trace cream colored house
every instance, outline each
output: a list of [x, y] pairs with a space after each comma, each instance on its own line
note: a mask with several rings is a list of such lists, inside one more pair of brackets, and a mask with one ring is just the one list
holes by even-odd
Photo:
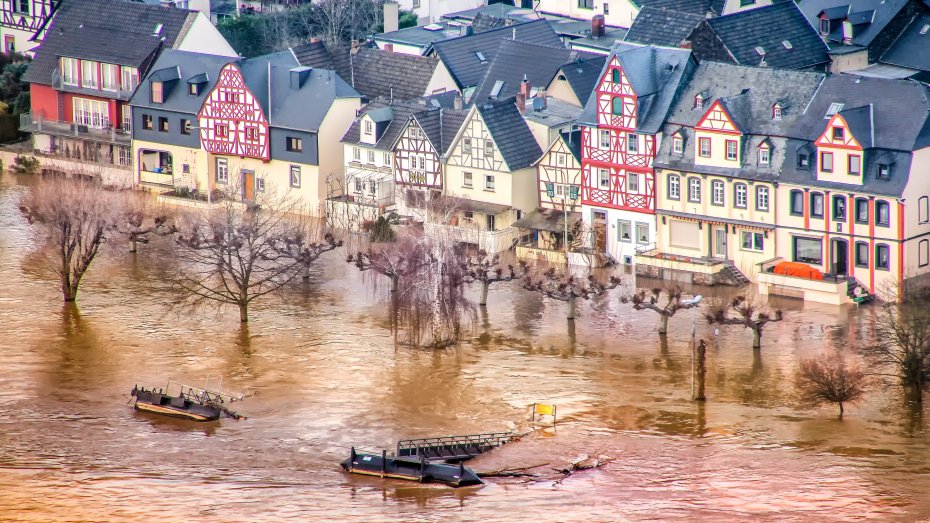
[[630, 27], [638, 12], [640, 4], [629, 0], [538, 0], [533, 3], [537, 12], [556, 14], [572, 18], [589, 20], [596, 15], [603, 15], [606, 25], [621, 27]]

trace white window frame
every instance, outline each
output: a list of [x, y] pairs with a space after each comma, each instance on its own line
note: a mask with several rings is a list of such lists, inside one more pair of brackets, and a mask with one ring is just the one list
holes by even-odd
[[756, 206], [757, 210], [762, 211], [769, 211], [769, 187], [762, 185], [756, 187]]
[[64, 85], [74, 86], [78, 86], [80, 65], [78, 60], [74, 58], [62, 57], [61, 61], [62, 81]]
[[678, 154], [683, 154], [683, 139], [679, 136], [673, 136], [672, 141], [672, 145], [673, 153]]
[[758, 153], [758, 160], [760, 165], [769, 165], [770, 161], [770, 149], [767, 147], [760, 147]]
[[633, 154], [638, 154], [638, 135], [634, 133], [627, 133], [627, 152]]
[[[763, 233], [750, 231], [741, 231], [740, 238], [740, 248], [745, 251], [760, 252], [764, 252], [764, 237]], [[747, 244], [747, 238], [748, 240], [748, 247]]]
[[110, 126], [109, 115], [109, 104], [104, 101], [87, 99], [76, 97], [72, 101], [73, 107], [73, 121], [78, 124], [85, 125], [92, 128], [104, 129]]
[[734, 187], [734, 204], [736, 208], [745, 209], [748, 207], [748, 189], [746, 184], [742, 183], [737, 183]]
[[598, 187], [602, 189], [610, 189], [610, 173], [609, 169], [602, 168], [598, 168]]
[[117, 72], [117, 68], [116, 64], [100, 63], [100, 84], [102, 90], [116, 92], [119, 88], [119, 80]]
[[491, 192], [495, 191], [495, 175], [491, 174], [485, 174], [484, 179], [485, 177], [484, 189]]
[[639, 173], [635, 173], [627, 172], [627, 190], [629, 193], [638, 194], [640, 185], [639, 180], [640, 176]]
[[216, 183], [224, 184], [228, 184], [228, 160], [225, 158], [216, 158], [216, 171], [215, 175], [216, 179]]
[[712, 204], [722, 206], [725, 202], [725, 183], [721, 180], [712, 180]]
[[738, 142], [735, 140], [725, 140], [725, 155], [726, 160], [730, 161], [734, 161], [738, 160]]
[[289, 173], [289, 177], [290, 187], [295, 188], [300, 188], [301, 184], [301, 170], [299, 165], [290, 165]]
[[701, 199], [701, 180], [696, 177], [689, 177], [688, 180], [688, 201], [692, 203], [700, 203]]
[[471, 172], [463, 172], [463, 187], [470, 188], [474, 187], [473, 186], [473, 173]]
[[98, 89], [99, 87], [99, 75], [98, 62], [85, 60], [81, 60], [81, 87], [85, 88]]
[[131, 92], [135, 90], [138, 85], [138, 71], [135, 67], [120, 66], [120, 86], [121, 90]]
[[668, 177], [668, 195], [669, 199], [680, 200], [680, 176], [676, 174], [669, 174]]
[[610, 140], [611, 134], [609, 130], [603, 129], [599, 131], [599, 143], [600, 149], [610, 149]]

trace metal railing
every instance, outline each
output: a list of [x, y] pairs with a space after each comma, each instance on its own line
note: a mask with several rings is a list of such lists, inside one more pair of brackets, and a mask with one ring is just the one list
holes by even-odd
[[20, 116], [20, 130], [29, 133], [42, 133], [65, 137], [70, 137], [127, 146], [131, 145], [131, 134], [127, 131], [110, 126], [106, 128], [96, 128], [77, 123], [45, 119], [41, 117], [34, 118], [32, 113], [25, 113]]
[[422, 456], [426, 458], [441, 459], [464, 459], [472, 457], [505, 444], [513, 438], [513, 433], [485, 433], [481, 434], [425, 438], [401, 440], [397, 442], [396, 456]]
[[79, 82], [73, 83], [67, 83], [64, 76], [58, 68], [53, 70], [52, 81], [52, 87], [56, 90], [68, 92], [87, 94], [121, 100], [129, 100], [137, 89], [138, 83], [128, 86], [131, 88], [127, 89], [120, 82], [115, 89], [104, 89], [102, 86], [102, 79], [98, 77], [98, 83], [96, 87], [82, 86]]

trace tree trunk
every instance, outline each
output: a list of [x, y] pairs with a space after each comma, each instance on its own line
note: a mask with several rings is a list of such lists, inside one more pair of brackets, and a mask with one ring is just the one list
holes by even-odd
[[304, 266], [303, 275], [302, 277], [305, 281], [310, 279], [310, 264], [305, 264]]
[[757, 328], [752, 328], [753, 336], [753, 349], [761, 349], [761, 329]]
[[701, 340], [696, 349], [697, 355], [697, 372], [696, 378], [697, 382], [697, 391], [694, 399], [700, 401], [706, 401], [705, 390], [706, 364], [706, 345], [703, 339]]
[[479, 306], [486, 307], [487, 301], [487, 297], [490, 284], [488, 281], [482, 281], [481, 295], [479, 303]]
[[841, 418], [842, 420], [844, 413], [844, 407], [843, 402], [839, 402], [839, 418]]
[[248, 303], [239, 303], [240, 323], [248, 323]]
[[395, 275], [389, 277], [391, 282], [391, 292], [395, 294], [398, 290], [399, 284], [399, 277]]
[[130, 239], [130, 248], [129, 252], [132, 253], [136, 253], [137, 251], [137, 241], [136, 239], [133, 235]]
[[667, 328], [668, 324], [669, 316], [663, 313], [660, 313], [660, 321], [658, 333], [661, 335], [667, 335]]
[[568, 297], [568, 307], [567, 320], [575, 320], [575, 312], [576, 298], [573, 294]]

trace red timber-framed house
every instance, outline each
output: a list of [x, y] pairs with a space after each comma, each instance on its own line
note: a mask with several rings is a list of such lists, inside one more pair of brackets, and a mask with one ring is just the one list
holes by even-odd
[[33, 134], [33, 149], [60, 161], [95, 164], [97, 169], [118, 175], [132, 165], [131, 136], [132, 118], [129, 101], [144, 76], [163, 50], [195, 48], [200, 52], [235, 57], [235, 53], [202, 13], [120, 0], [67, 0], [60, 5], [45, 28], [43, 41], [23, 78], [31, 87], [31, 112], [22, 115], [20, 129]]
[[[689, 50], [619, 43], [611, 50], [595, 88], [579, 118], [582, 133], [581, 172], [582, 219], [592, 232], [590, 243], [596, 252], [606, 252], [622, 263], [632, 264], [636, 252], [654, 245], [656, 236], [654, 159], [661, 139], [661, 128], [672, 103], [695, 66]], [[621, 237], [623, 230], [637, 231], [634, 237]]]
[[9, 54], [15, 52], [32, 54], [30, 53], [39, 43], [32, 37], [43, 28], [62, 0], [2, 0], [0, 7], [2, 14], [0, 21], [0, 36], [2, 36], [2, 52]]
[[270, 158], [269, 135], [269, 122], [264, 110], [252, 92], [246, 85], [244, 77], [236, 65], [228, 64], [220, 70], [217, 82], [204, 101], [198, 114], [202, 147], [211, 155], [248, 157], [268, 162]]

